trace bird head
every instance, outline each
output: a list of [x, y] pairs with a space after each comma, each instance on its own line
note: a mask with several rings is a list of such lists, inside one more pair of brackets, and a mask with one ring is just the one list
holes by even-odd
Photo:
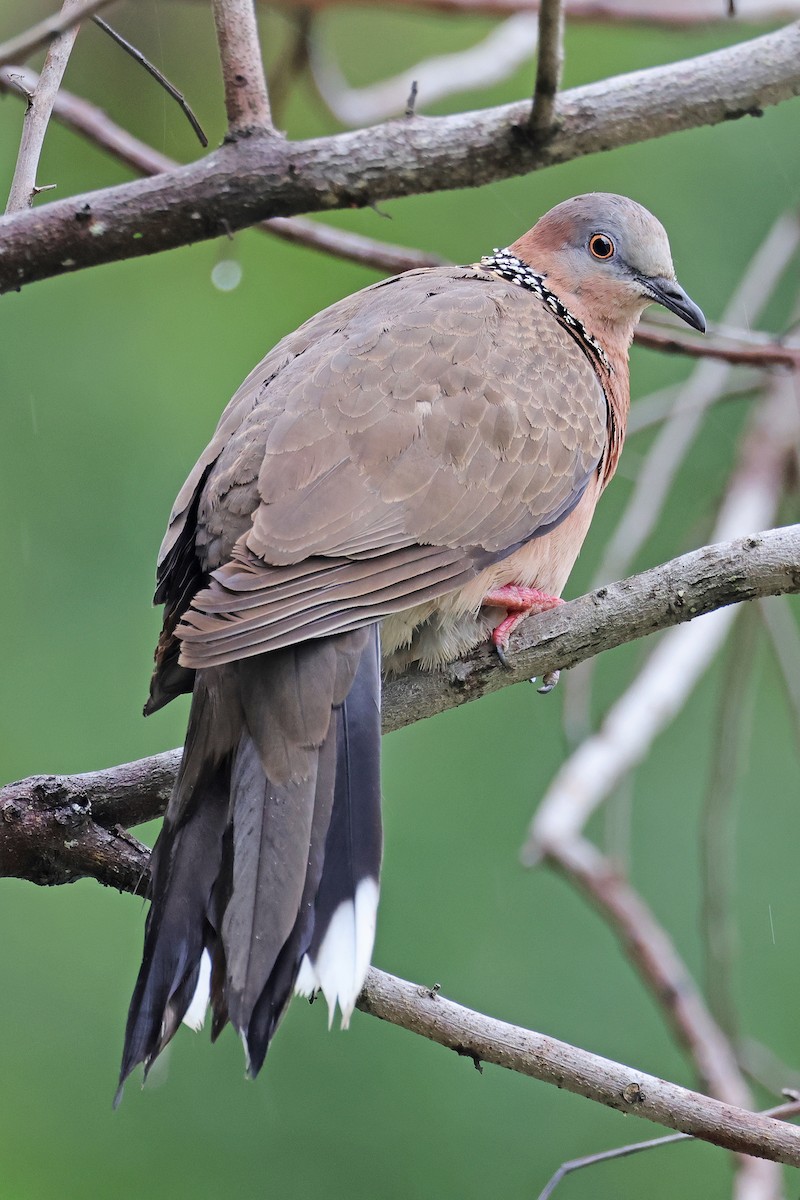
[[704, 315], [677, 281], [667, 235], [661, 223], [645, 208], [626, 197], [605, 193], [592, 193], [571, 198], [546, 213], [535, 226], [509, 249], [547, 278], [547, 285], [591, 331], [608, 334], [609, 327], [629, 340], [644, 308], [652, 302], [660, 304], [703, 333], [706, 326]]

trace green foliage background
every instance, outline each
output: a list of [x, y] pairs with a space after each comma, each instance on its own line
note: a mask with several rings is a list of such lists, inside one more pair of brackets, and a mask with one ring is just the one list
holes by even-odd
[[[490, 1067], [484, 1071], [410, 1034], [357, 1014], [349, 1034], [327, 1033], [324, 1007], [294, 1003], [258, 1082], [244, 1082], [242, 1050], [230, 1033], [215, 1047], [183, 1030], [142, 1094], [133, 1082], [118, 1113], [110, 1111], [125, 1014], [141, 948], [142, 902], [86, 882], [52, 891], [3, 880], [0, 895], [0, 1196], [7, 1200], [259, 1197], [534, 1197], [561, 1160], [652, 1134], [653, 1129], [538, 1083]], [[376, 277], [370, 272], [249, 232], [227, 240], [66, 276], [2, 298], [0, 316], [0, 552], [3, 564], [0, 778], [95, 769], [171, 747], [182, 740], [187, 706], [179, 702], [146, 723], [140, 716], [159, 619], [150, 604], [155, 556], [172, 499], [240, 379], [277, 339], [311, 313]], [[603, 924], [560, 878], [520, 868], [516, 855], [531, 811], [566, 752], [558, 693], [546, 701], [522, 686], [388, 738], [385, 747], [385, 873], [375, 963], [469, 1004], [691, 1086], [693, 1071], [665, 1031], [659, 1014]], [[481, 190], [422, 197], [328, 218], [338, 224], [468, 261], [516, 236], [552, 203], [585, 189], [626, 192], [655, 210], [670, 232], [680, 279], [714, 319], [775, 216], [799, 201], [798, 105], [795, 101], [763, 116], [600, 155]], [[744, 1033], [759, 1039], [790, 1063], [800, 1063], [797, 852], [800, 841], [796, 746], [774, 665], [761, 642], [736, 803], [738, 992]], [[633, 877], [701, 977], [697, 832], [723, 681], [717, 664], [634, 778], [629, 833]], [[120, 5], [111, 18], [185, 90], [215, 144], [225, 131], [211, 15], [203, 4], [148, 3]], [[432, 54], [470, 45], [490, 27], [485, 20], [344, 9], [321, 20], [355, 84], [381, 78]], [[86, 27], [66, 81], [144, 139], [180, 159], [198, 151], [176, 107], [95, 28]], [[684, 468], [662, 525], [636, 564], [646, 566], [703, 542], [724, 485], [748, 402], [736, 400], [715, 410]], [[597, 1168], [562, 1184], [563, 1198], [725, 1196], [730, 1167], [722, 1152], [692, 1144]], [[567, 37], [567, 85], [699, 53], [759, 31], [719, 24], [690, 31], [575, 25]], [[123, 180], [126, 172], [73, 135], [53, 126], [39, 176], [62, 196]], [[585, 589], [650, 434], [632, 439], [568, 588], [571, 596]], [[686, 375], [688, 364], [637, 350], [633, 361], [634, 396]], [[605, 657], [598, 672], [597, 715], [649, 648], [640, 643]], [[293, 138], [334, 129], [312, 94], [295, 92], [283, 122]], [[0, 180], [10, 183], [23, 106], [8, 97], [0, 106]], [[528, 66], [505, 84], [434, 107], [438, 112], [500, 102], [530, 93]], [[0, 13], [0, 37], [10, 36], [53, 5], [6, 0]], [[213, 264], [231, 256], [244, 267], [240, 287], [223, 294], [210, 283]], [[798, 284], [791, 268], [766, 324], [783, 328]], [[273, 60], [287, 40], [287, 21], [268, 15], [262, 29]]]

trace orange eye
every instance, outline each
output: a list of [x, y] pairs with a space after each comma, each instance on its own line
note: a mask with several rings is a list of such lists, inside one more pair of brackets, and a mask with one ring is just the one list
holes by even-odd
[[589, 244], [590, 251], [595, 258], [602, 260], [607, 260], [614, 256], [615, 250], [614, 244], [609, 237], [603, 234], [596, 234], [591, 237]]

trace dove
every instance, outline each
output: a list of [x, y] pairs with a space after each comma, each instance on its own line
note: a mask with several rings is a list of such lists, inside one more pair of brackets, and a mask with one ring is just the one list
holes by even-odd
[[503, 657], [519, 619], [557, 604], [622, 448], [629, 405], [628, 350], [641, 312], [654, 301], [703, 332], [704, 315], [677, 282], [666, 232], [655, 216], [629, 198], [596, 192], [560, 203], [508, 248], [495, 250], [472, 265], [413, 270], [367, 287], [315, 315], [268, 353], [238, 389], [175, 502], [159, 558], [155, 602], [165, 606], [147, 714], [187, 691], [193, 693], [183, 760], [153, 856], [143, 959], [129, 1012], [118, 1092], [137, 1063], [148, 1069], [184, 1021], [198, 1028], [211, 1001], [213, 1039], [229, 1021], [242, 1038], [249, 1074], [256, 1075], [292, 995], [321, 993], [347, 1026], [372, 958], [381, 862], [380, 673], [436, 669], [489, 638]]

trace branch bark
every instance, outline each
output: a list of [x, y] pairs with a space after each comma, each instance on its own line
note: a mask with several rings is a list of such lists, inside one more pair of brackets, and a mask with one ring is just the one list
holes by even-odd
[[479, 184], [526, 173], [597, 151], [657, 137], [670, 132], [761, 113], [763, 108], [800, 94], [800, 26], [798, 22], [779, 31], [708, 55], [600, 82], [560, 94], [557, 107], [559, 128], [545, 144], [535, 143], [525, 131], [529, 103], [445, 117], [395, 121], [375, 128], [297, 143], [270, 136], [254, 136], [223, 147], [197, 162], [157, 176], [47, 205], [0, 220], [0, 290], [17, 289], [28, 283], [92, 265], [143, 255], [215, 237], [273, 216], [371, 204], [382, 199]]
[[628, 1114], [650, 1120], [732, 1150], [793, 1165], [800, 1165], [800, 1129], [710, 1098], [543, 1035], [469, 1010], [427, 989], [372, 968], [357, 1004], [359, 1009], [434, 1041], [479, 1064], [487, 1062], [536, 1078]]
[[[696, 551], [639, 575], [604, 588], [527, 621], [516, 635], [511, 669], [500, 668], [495, 654], [485, 647], [439, 673], [410, 672], [385, 684], [382, 705], [384, 734], [515, 683], [575, 664], [606, 650], [730, 604], [759, 597], [800, 591], [800, 525], [794, 525]], [[95, 875], [92, 863], [108, 854], [107, 831], [149, 820], [164, 812], [181, 754], [175, 750], [134, 763], [84, 775], [35, 777], [8, 785], [0, 791], [0, 861], [3, 875], [49, 884]], [[119, 880], [102, 877], [128, 891], [141, 875], [142, 861], [134, 854], [127, 857]]]
[[[35, 88], [29, 96], [23, 123], [23, 131], [6, 211], [12, 213], [30, 207], [37, 192], [36, 177], [43, 144], [55, 101], [80, 26], [74, 23], [67, 31], [52, 40]], [[65, 0], [60, 15], [65, 20], [73, 20], [83, 7], [80, 0]]]
[[257, 131], [274, 133], [253, 0], [212, 0], [212, 4], [223, 75], [226, 109], [228, 117], [228, 137], [235, 139]]

